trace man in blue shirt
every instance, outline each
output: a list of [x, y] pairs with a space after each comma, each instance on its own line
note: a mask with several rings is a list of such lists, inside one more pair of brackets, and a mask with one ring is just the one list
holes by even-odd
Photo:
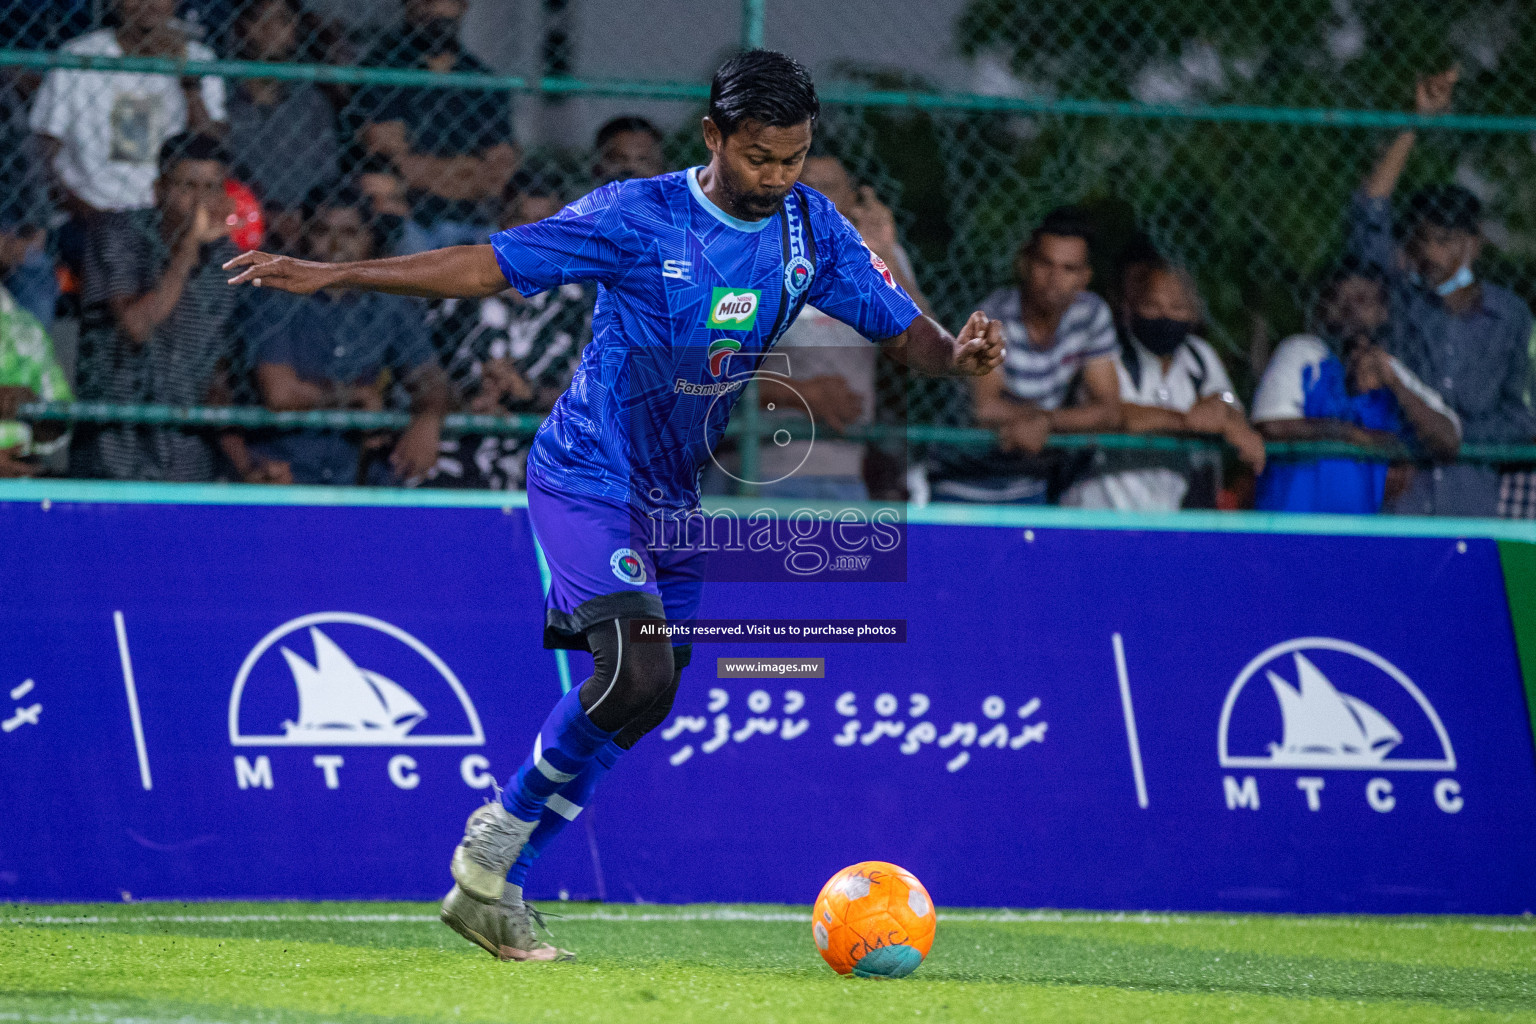
[[[1359, 445], [1396, 447], [1399, 441], [1411, 443], [1437, 458], [1453, 458], [1460, 443], [1460, 422], [1439, 396], [1375, 342], [1391, 323], [1380, 271], [1347, 259], [1325, 277], [1318, 299], [1319, 335], [1301, 334], [1284, 339], [1270, 359], [1254, 397], [1252, 417], [1261, 434], [1273, 441], [1337, 440]], [[1340, 458], [1287, 460], [1274, 458], [1259, 478], [1254, 506], [1260, 510], [1341, 513], [1375, 513], [1382, 507], [1389, 469], [1387, 462]]]
[[[383, 407], [382, 375], [387, 371], [411, 392], [414, 417], [388, 456], [366, 469], [366, 482], [386, 485], [422, 479], [435, 461], [442, 421], [449, 404], [449, 381], [436, 360], [426, 326], [424, 304], [399, 296], [328, 289], [306, 298], [274, 292], [258, 293], [245, 323], [245, 337], [264, 404], [273, 411], [299, 411], [331, 408], [377, 410]], [[337, 432], [280, 432], [251, 444], [253, 449], [268, 460], [289, 465], [293, 483], [320, 485], [358, 484], [362, 451], [356, 435]], [[348, 187], [327, 196], [313, 211], [306, 229], [306, 251], [328, 261], [363, 260], [376, 254], [378, 240], [365, 212], [361, 196]]]
[[605, 185], [549, 219], [498, 233], [489, 246], [463, 246], [387, 260], [321, 265], [252, 251], [230, 260], [234, 282], [299, 292], [343, 286], [433, 297], [492, 295], [510, 286], [526, 295], [577, 280], [599, 284], [592, 336], [573, 381], [535, 437], [527, 468], [530, 517], [551, 569], [544, 643], [591, 650], [595, 673], [558, 702], [501, 798], [472, 813], [452, 864], [456, 885], [442, 904], [444, 923], [504, 960], [565, 960], [569, 954], [534, 939], [521, 883], [533, 854], [581, 810], [596, 783], [622, 753], [668, 716], [689, 647], [634, 642], [633, 628], [692, 619], [699, 602], [704, 552], [681, 545], [652, 543], [651, 517], [696, 508], [698, 478], [752, 372], [807, 302], [878, 342], [886, 353], [920, 372], [977, 376], [992, 371], [1004, 358], [1001, 327], [977, 311], [956, 338], [921, 312], [827, 198], [797, 183], [820, 106], [808, 71], [783, 54], [759, 50], [740, 54], [716, 71], [703, 133], [712, 158], [707, 167]]
[[[1524, 301], [1508, 289], [1477, 279], [1473, 269], [1482, 250], [1481, 204], [1469, 190], [1453, 184], [1422, 188], [1411, 198], [1400, 222], [1394, 226], [1391, 198], [1416, 141], [1414, 131], [1402, 131], [1381, 156], [1354, 197], [1349, 212], [1349, 250], [1356, 258], [1381, 270], [1386, 281], [1392, 319], [1382, 345], [1445, 400], [1460, 418], [1465, 441], [1473, 443], [1528, 443], [1536, 433], [1536, 419], [1523, 400], [1533, 377], [1527, 347], [1533, 316]], [[1500, 476], [1489, 466], [1460, 464], [1434, 467], [1416, 475], [1407, 491], [1388, 510], [1416, 514], [1491, 516], [1496, 512]], [[1416, 91], [1416, 111], [1427, 116], [1448, 112], [1459, 72], [1454, 68], [1419, 80]]]

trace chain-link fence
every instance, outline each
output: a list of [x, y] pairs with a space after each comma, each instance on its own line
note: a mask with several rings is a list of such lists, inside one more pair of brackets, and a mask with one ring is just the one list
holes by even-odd
[[[1481, 200], [1486, 249], [1478, 273], [1536, 300], [1536, 6], [1501, 0], [1458, 0], [1432, 5], [1370, 0], [1166, 0], [976, 0], [917, 5], [745, 3], [740, 17], [686, 18], [688, 4], [658, 7], [647, 19], [669, 38], [657, 54], [695, 50], [706, 64], [747, 40], [813, 54], [824, 102], [821, 143], [893, 208], [918, 281], [942, 319], [953, 325], [990, 292], [1011, 285], [1017, 247], [1049, 209], [1080, 203], [1096, 226], [1095, 288], [1115, 303], [1124, 261], [1153, 250], [1190, 268], [1208, 313], [1205, 330], [1246, 398], [1278, 340], [1307, 326], [1318, 276], [1340, 257], [1349, 198], [1395, 131], [1422, 129], [1397, 192], [1402, 198], [1426, 182], [1457, 182]], [[706, 156], [696, 127], [706, 90], [697, 71], [646, 62], [646, 39], [625, 51], [626, 82], [601, 77], [605, 64], [581, 48], [580, 27], [603, 20], [604, 3], [548, 0], [533, 5], [427, 0], [350, 5], [301, 0], [0, 0], [0, 38], [6, 40], [0, 83], [0, 227], [47, 228], [47, 259], [66, 267], [63, 311], [81, 318], [79, 371], [95, 354], [86, 275], [94, 250], [79, 228], [89, 212], [153, 206], [156, 149], [174, 131], [218, 122], [251, 224], [236, 240], [292, 252], [315, 251], [317, 223], [329, 255], [405, 251], [464, 241], [583, 193], [603, 178], [692, 165]], [[454, 361], [477, 331], [553, 370], [532, 389], [557, 387], [565, 354], [529, 342], [526, 322], [490, 326], [483, 313], [440, 308], [424, 314], [425, 335], [462, 386], [476, 384], [474, 359]], [[968, 396], [950, 382], [925, 380], [886, 400], [916, 424], [968, 425]], [[595, 150], [586, 134], [548, 128], [589, 100], [588, 121], [632, 109], [649, 114], [662, 137], [660, 158], [646, 152], [646, 124], [626, 121]], [[251, 338], [294, 314], [238, 308], [232, 361], [236, 397], [255, 401], [248, 355]], [[228, 61], [215, 79], [80, 69], [125, 55], [132, 67], [157, 68], [156, 60]], [[1460, 72], [1449, 112], [1414, 105], [1417, 78], [1455, 66]], [[498, 38], [501, 24], [538, 27], [537, 46]], [[77, 378], [77, 392], [100, 400], [133, 401], [132, 391], [105, 392]], [[571, 296], [567, 332], [579, 348], [581, 299]], [[492, 66], [474, 54], [519, 54]]]

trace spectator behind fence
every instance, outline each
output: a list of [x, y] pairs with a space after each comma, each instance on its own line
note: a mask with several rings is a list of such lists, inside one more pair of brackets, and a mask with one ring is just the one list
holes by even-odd
[[652, 177], [666, 172], [666, 163], [662, 148], [663, 137], [659, 129], [647, 119], [636, 116], [620, 116], [607, 121], [598, 130], [595, 137], [592, 175], [596, 187], [615, 181]]
[[362, 160], [354, 167], [351, 180], [371, 208], [379, 242], [385, 255], [399, 255], [423, 251], [431, 247], [427, 231], [412, 217], [406, 181], [391, 159], [373, 153]]
[[983, 502], [1043, 503], [1063, 490], [1061, 461], [1037, 458], [1052, 433], [1118, 431], [1123, 422], [1116, 365], [1118, 352], [1112, 313], [1102, 298], [1086, 289], [1092, 277], [1090, 262], [1091, 229], [1082, 211], [1065, 206], [1049, 213], [1015, 257], [1016, 285], [996, 291], [982, 303], [982, 311], [1003, 323], [1008, 351], [1002, 367], [972, 382], [976, 422], [999, 431], [1001, 454], [953, 460], [930, 485], [935, 499]]
[[[807, 405], [816, 429], [815, 440], [791, 440], [788, 444], [764, 443], [759, 450], [759, 492], [762, 496], [846, 501], [869, 499], [863, 466], [867, 446], [863, 443], [836, 439], [837, 431], [874, 422], [877, 348], [851, 328], [807, 305], [793, 326], [786, 331], [774, 350], [786, 352], [792, 386], [776, 385], [764, 380], [758, 396], [765, 408], [778, 407], [768, 416], [801, 421]], [[897, 238], [894, 216], [868, 185], [857, 189], [842, 161], [830, 155], [815, 155], [806, 159], [799, 181], [825, 195], [858, 230], [865, 244], [923, 310], [929, 308], [913, 277], [910, 260]]]
[[74, 398], [64, 373], [54, 356], [51, 340], [39, 321], [29, 312], [21, 307], [4, 287], [0, 285], [0, 479], [35, 475], [39, 467], [30, 458], [50, 456], [69, 442], [62, 423], [50, 422], [34, 426], [15, 420], [17, 406], [31, 401], [68, 402]]
[[[220, 142], [208, 136], [186, 134], [170, 137], [160, 149], [155, 208], [104, 214], [94, 220], [85, 252], [77, 390], [83, 401], [192, 405], [226, 402], [231, 313], [236, 303], [221, 265], [235, 254], [226, 219], [231, 206], [223, 185], [229, 166]], [[215, 452], [202, 432], [132, 425], [77, 428], [71, 450], [71, 472], [77, 476], [204, 482], [215, 477]], [[228, 453], [244, 448], [235, 434], [223, 439]]]
[[[339, 148], [334, 111], [325, 95], [313, 83], [248, 78], [235, 81], [229, 101], [229, 129], [227, 141], [232, 160], [241, 179], [253, 187], [267, 208], [269, 221], [282, 212], [298, 209], [317, 186], [337, 178]], [[296, 60], [302, 11], [298, 0], [254, 0], [239, 11], [234, 23], [234, 37], [241, 60], [284, 62]]]
[[38, 79], [17, 69], [0, 69], [0, 285], [7, 289], [18, 304], [38, 319], [45, 330], [51, 330], [59, 291], [52, 258], [48, 254], [46, 229], [53, 215], [48, 196], [48, 174], [41, 150], [41, 140], [31, 134], [27, 121], [26, 104]]
[[[57, 69], [49, 71], [31, 109], [30, 126], [42, 139], [46, 158], [69, 213], [81, 218], [97, 212], [147, 209], [156, 205], [157, 158], [166, 140], [184, 131], [216, 137], [222, 133], [225, 116], [224, 80], [211, 76], [200, 78], [157, 74]], [[215, 53], [203, 44], [187, 39], [175, 19], [177, 0], [115, 0], [118, 27], [99, 29], [64, 44], [62, 52], [82, 56], [144, 56], [213, 61]]]
[[[1264, 442], [1244, 416], [1223, 363], [1211, 344], [1196, 334], [1206, 320], [1194, 281], [1186, 271], [1160, 259], [1127, 268], [1119, 327], [1120, 348], [1117, 366], [1125, 432], [1137, 434], [1203, 435], [1221, 438], [1236, 448], [1240, 459], [1258, 474], [1265, 466]], [[1060, 501], [1064, 505], [1149, 512], [1172, 512], [1194, 501], [1194, 507], [1214, 507], [1221, 461], [1184, 453], [1102, 451], [1096, 454], [1090, 476], [1072, 485]], [[1191, 495], [1191, 472], [1197, 468], [1210, 468], [1211, 485], [1200, 496]]]
[[[373, 86], [359, 92], [355, 108], [363, 123], [359, 139], [367, 151], [391, 158], [412, 190], [415, 219], [426, 229], [425, 248], [487, 242], [495, 211], [485, 208], [496, 203], [520, 159], [514, 144], [510, 100], [504, 91], [470, 89]], [[363, 62], [368, 65], [425, 69], [437, 73], [462, 72], [489, 74], [491, 70], [463, 49], [458, 36], [468, 0], [405, 0], [403, 27], [385, 36]]]
[[[1412, 443], [1438, 458], [1453, 458], [1460, 443], [1460, 422], [1437, 394], [1377, 344], [1391, 321], [1381, 270], [1348, 259], [1326, 277], [1319, 291], [1316, 319], [1320, 333], [1295, 335], [1280, 343], [1265, 371], [1254, 398], [1254, 418], [1264, 436], [1275, 441], [1337, 440], [1367, 446]], [[1373, 513], [1382, 509], [1390, 471], [1387, 462], [1333, 458], [1321, 459], [1275, 460], [1258, 480], [1255, 507], [1270, 511]]]
[[[1384, 347], [1432, 389], [1459, 415], [1465, 441], [1483, 443], [1528, 443], [1536, 433], [1536, 418], [1522, 400], [1530, 386], [1532, 367], [1527, 348], [1533, 321], [1527, 305], [1509, 290], [1476, 279], [1473, 268], [1481, 250], [1480, 203], [1473, 194], [1457, 185], [1430, 186], [1414, 194], [1400, 223], [1401, 259], [1394, 238], [1391, 198], [1415, 142], [1413, 131], [1401, 132], [1370, 172], [1350, 208], [1350, 250], [1358, 259], [1380, 269], [1387, 285], [1391, 317]], [[1452, 465], [1417, 473], [1406, 491], [1389, 506], [1391, 511], [1422, 514], [1494, 516], [1499, 492], [1499, 474], [1488, 466]], [[1439, 114], [1449, 110], [1458, 71], [1454, 69], [1418, 80], [1415, 109], [1421, 114]]]
[[[253, 441], [251, 449], [270, 462], [285, 464], [295, 483], [348, 485], [363, 482], [388, 485], [417, 481], [433, 466], [449, 395], [446, 378], [434, 360], [420, 302], [398, 296], [337, 289], [304, 296], [262, 291], [246, 322], [245, 335], [263, 402], [272, 411], [327, 409], [381, 410], [385, 371], [411, 389], [414, 416], [390, 452], [387, 464], [369, 467], [366, 481], [360, 479], [362, 445], [354, 434], [333, 432], [285, 432]], [[351, 188], [338, 188], [318, 195], [305, 237], [309, 257], [330, 263], [371, 259], [377, 251], [377, 238], [361, 196]]]
[[[493, 415], [508, 413], [547, 413], [569, 383], [591, 332], [592, 292], [579, 283], [570, 283], [526, 297], [510, 290], [481, 300], [449, 299], [435, 304], [432, 317], [434, 345], [469, 413]], [[467, 435], [444, 439], [428, 483], [439, 487], [509, 489], [522, 487], [528, 437]], [[521, 169], [508, 184], [500, 226], [507, 229], [551, 217], [564, 205], [559, 191], [548, 178]]]

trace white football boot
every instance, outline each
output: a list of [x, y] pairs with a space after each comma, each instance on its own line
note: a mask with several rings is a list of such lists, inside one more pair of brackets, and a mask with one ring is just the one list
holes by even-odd
[[451, 863], [451, 872], [459, 888], [466, 894], [485, 903], [494, 903], [502, 897], [506, 887], [505, 876], [538, 823], [521, 820], [510, 814], [501, 803], [499, 797], [487, 802], [473, 812], [467, 820], [464, 837], [456, 848]]
[[500, 899], [494, 903], [487, 903], [471, 897], [457, 884], [445, 898], [441, 906], [440, 919], [460, 935], [483, 948], [502, 961], [539, 962], [574, 961], [575, 955], [538, 938], [534, 930], [535, 924], [549, 932], [539, 912], [523, 901], [520, 886], [506, 885]]

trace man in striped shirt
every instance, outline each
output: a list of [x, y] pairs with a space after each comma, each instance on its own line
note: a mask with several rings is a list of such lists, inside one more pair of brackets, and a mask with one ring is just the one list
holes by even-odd
[[1043, 503], [1065, 486], [1066, 481], [1051, 481], [1061, 467], [1040, 455], [1052, 433], [1116, 432], [1123, 425], [1116, 362], [1118, 349], [1112, 315], [1104, 300], [1086, 289], [1091, 278], [1089, 226], [1083, 212], [1066, 206], [1048, 214], [1021, 249], [1015, 261], [1016, 286], [996, 291], [980, 304], [987, 316], [1002, 321], [1007, 344], [1003, 365], [972, 382], [976, 423], [998, 430], [1002, 452], [952, 465], [944, 477], [931, 484], [934, 499], [999, 503]]

